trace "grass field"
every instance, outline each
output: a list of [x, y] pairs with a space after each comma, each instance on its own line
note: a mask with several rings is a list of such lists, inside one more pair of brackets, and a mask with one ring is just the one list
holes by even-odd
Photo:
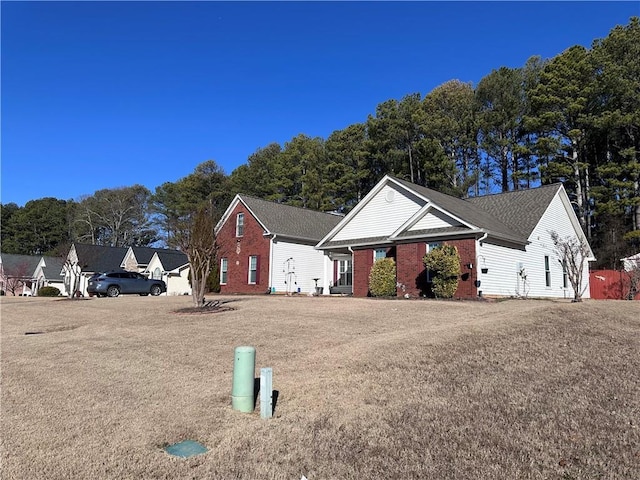
[[[1, 475], [3, 479], [301, 479], [468, 479], [640, 479], [640, 302], [589, 301], [579, 304], [546, 301], [454, 302], [341, 298], [225, 297], [233, 311], [202, 315], [176, 314], [177, 309], [190, 306], [190, 297], [130, 297], [78, 300], [2, 297], [1, 302]], [[256, 368], [273, 367], [273, 386], [279, 393], [274, 419], [261, 420], [258, 407], [253, 415], [232, 411], [230, 400], [234, 347], [242, 345], [256, 346]], [[210, 450], [205, 454], [185, 459], [168, 455], [161, 447], [186, 439], [199, 441]]]

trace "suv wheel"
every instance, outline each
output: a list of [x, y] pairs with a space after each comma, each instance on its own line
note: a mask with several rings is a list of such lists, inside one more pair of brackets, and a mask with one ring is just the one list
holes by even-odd
[[158, 285], [152, 285], [150, 291], [151, 295], [156, 296], [160, 295], [161, 293], [161, 287]]
[[108, 287], [107, 292], [107, 296], [110, 297], [118, 297], [120, 293], [120, 289], [116, 286], [112, 285], [113, 286]]

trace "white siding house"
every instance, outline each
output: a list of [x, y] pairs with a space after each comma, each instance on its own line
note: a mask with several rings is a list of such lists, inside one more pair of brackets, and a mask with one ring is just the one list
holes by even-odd
[[334, 236], [333, 240], [338, 241], [356, 238], [366, 238], [390, 235], [421, 208], [425, 202], [408, 191], [397, 188], [393, 185], [384, 185], [379, 190], [375, 189], [353, 210], [357, 210], [357, 215], [352, 215]]
[[38, 264], [33, 276], [35, 283], [35, 289], [34, 293], [36, 294], [40, 288], [47, 286], [58, 288], [63, 296], [67, 296], [68, 294], [64, 281], [63, 272], [64, 260], [56, 257], [43, 256]]
[[[510, 248], [487, 241], [479, 242], [478, 251], [478, 260], [479, 268], [488, 268], [487, 274], [481, 274], [481, 291], [486, 295], [546, 298], [574, 298], [574, 292], [552, 241], [550, 233], [555, 232], [562, 238], [573, 237], [584, 237], [564, 189], [559, 187], [528, 238], [528, 242], [522, 250]], [[589, 275], [589, 262], [585, 261], [583, 267], [583, 286], [580, 292], [583, 298], [589, 298], [590, 292], [588, 287]], [[594, 260], [592, 252], [586, 260]]]
[[586, 244], [588, 251], [583, 263], [580, 295], [589, 298], [588, 262], [595, 260], [562, 184], [467, 199], [457, 198], [386, 175], [359, 204], [317, 244], [316, 248], [331, 256], [338, 249], [353, 251], [354, 295], [368, 295], [368, 273], [378, 255], [394, 257], [397, 267], [397, 283], [402, 286], [402, 294], [429, 296], [430, 273], [422, 267], [422, 257], [429, 245], [449, 244], [456, 247], [460, 255], [462, 271], [456, 296], [463, 298], [483, 296], [559, 298], [574, 298], [574, 293], [552, 239], [552, 231], [562, 238], [578, 239]]
[[150, 278], [164, 280], [167, 286], [167, 290], [166, 295], [192, 295], [192, 289], [189, 280], [189, 276], [190, 266], [188, 262], [187, 256], [183, 253], [173, 250], [165, 250], [157, 249], [152, 256], [143, 272], [146, 275]]

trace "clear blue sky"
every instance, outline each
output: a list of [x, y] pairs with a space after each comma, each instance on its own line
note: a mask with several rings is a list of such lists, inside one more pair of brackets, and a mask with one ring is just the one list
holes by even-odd
[[419, 91], [423, 95], [452, 78], [475, 83], [500, 66], [520, 67], [533, 55], [550, 58], [576, 43], [589, 47], [594, 39], [605, 37], [614, 26], [627, 24], [631, 16], [640, 14], [640, 2], [290, 2], [1, 2], [2, 153], [0, 202], [23, 205], [29, 200], [47, 197], [74, 200], [103, 188], [143, 184], [153, 191], [160, 184], [187, 176], [199, 163], [213, 158], [228, 174], [245, 162], [250, 154], [274, 141], [283, 145], [299, 133], [326, 138], [330, 133], [366, 119], [380, 102]]

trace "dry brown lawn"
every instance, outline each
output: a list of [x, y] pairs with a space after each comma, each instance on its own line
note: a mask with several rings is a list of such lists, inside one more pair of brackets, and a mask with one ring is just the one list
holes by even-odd
[[[173, 312], [190, 305], [190, 297], [126, 297], [71, 301], [42, 298], [1, 298], [1, 474], [3, 479], [301, 479], [468, 479], [640, 479], [640, 302], [591, 301], [578, 304], [551, 301], [453, 302], [340, 298], [224, 297], [235, 310], [217, 314], [181, 315]], [[279, 393], [274, 419], [261, 420], [258, 405], [253, 415], [232, 411], [230, 399], [234, 348], [243, 344], [257, 347], [256, 368], [273, 367], [274, 387]], [[161, 447], [186, 439], [199, 440], [210, 452], [186, 459], [167, 455]]]

